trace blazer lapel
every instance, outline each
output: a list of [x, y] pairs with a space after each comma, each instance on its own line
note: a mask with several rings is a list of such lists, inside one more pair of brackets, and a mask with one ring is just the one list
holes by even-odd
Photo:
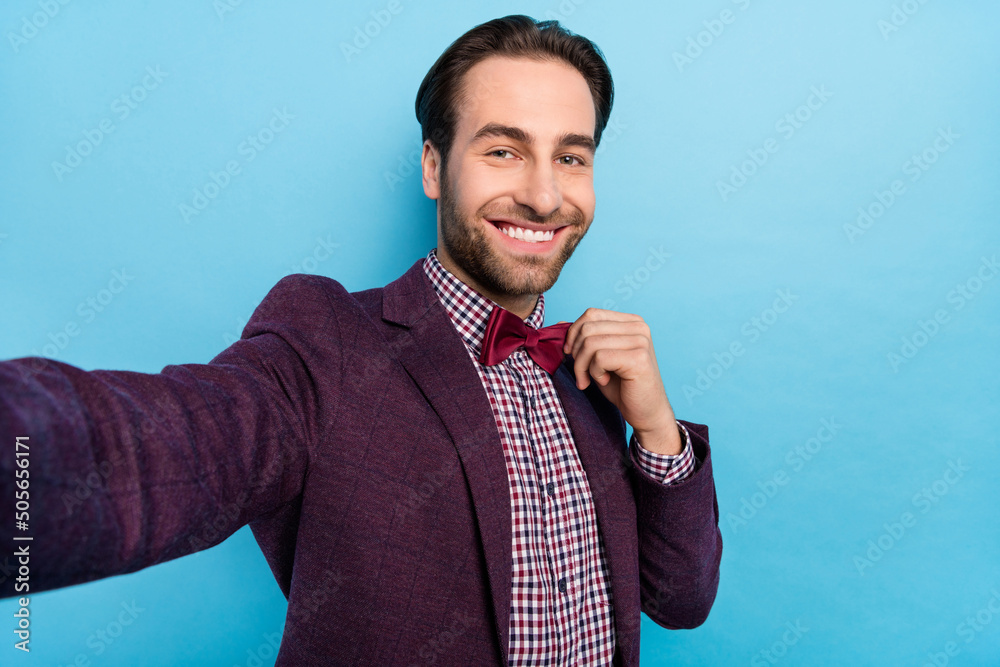
[[609, 410], [606, 414], [608, 418], [620, 419], [620, 415], [603, 396], [594, 382], [582, 393], [576, 386], [569, 358], [559, 368], [552, 378], [566, 414], [580, 460], [587, 474], [610, 573], [616, 631], [616, 642], [626, 665], [633, 664], [633, 652], [638, 653], [636, 643], [640, 621], [639, 573], [635, 507], [627, 470], [630, 460], [625, 444], [616, 434], [615, 424], [605, 427], [590, 401], [606, 403]]
[[486, 392], [464, 344], [424, 272], [421, 258], [404, 275], [383, 289], [382, 319], [404, 327], [389, 341], [400, 362], [427, 398], [453, 440], [472, 494], [477, 523], [485, 557], [498, 636], [505, 665], [508, 659], [509, 621], [512, 563], [511, 545], [512, 541], [511, 513], [508, 476], [500, 438]]

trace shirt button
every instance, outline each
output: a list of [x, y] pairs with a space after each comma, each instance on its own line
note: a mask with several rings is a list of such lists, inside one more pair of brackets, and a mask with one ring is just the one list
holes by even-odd
[[550, 482], [546, 485], [546, 489], [549, 496], [554, 496], [555, 483], [551, 482]]
[[561, 592], [565, 593], [567, 589], [567, 581], [565, 577], [562, 578], [558, 580], [558, 587], [560, 591]]

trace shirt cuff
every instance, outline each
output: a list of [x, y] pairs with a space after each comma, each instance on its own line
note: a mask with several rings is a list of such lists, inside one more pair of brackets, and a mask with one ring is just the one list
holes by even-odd
[[665, 455], [652, 452], [643, 448], [633, 432], [630, 444], [635, 445], [630, 448], [634, 451], [633, 460], [641, 469], [656, 480], [665, 485], [677, 483], [689, 477], [695, 471], [695, 461], [690, 436], [685, 426], [678, 421], [678, 427], [682, 435], [683, 442], [681, 454], [675, 455]]

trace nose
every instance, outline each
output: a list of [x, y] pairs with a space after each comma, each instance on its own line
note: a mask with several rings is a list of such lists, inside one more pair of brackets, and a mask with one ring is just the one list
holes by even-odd
[[554, 168], [551, 163], [539, 161], [524, 171], [523, 180], [515, 195], [515, 200], [519, 203], [530, 207], [538, 216], [546, 217], [559, 209], [563, 203], [561, 188]]

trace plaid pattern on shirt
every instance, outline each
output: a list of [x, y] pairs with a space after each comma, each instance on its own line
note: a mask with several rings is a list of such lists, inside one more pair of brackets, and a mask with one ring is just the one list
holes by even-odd
[[[570, 428], [550, 375], [535, 363], [520, 346], [502, 363], [487, 367], [477, 361], [490, 312], [496, 304], [456, 278], [442, 266], [432, 248], [422, 265], [473, 359], [493, 409], [507, 466], [512, 512], [512, 589], [509, 633], [509, 665], [610, 665], [615, 651], [614, 618], [606, 559], [587, 478], [579, 459]], [[676, 483], [694, 472], [695, 463], [687, 430], [679, 424], [685, 440], [681, 454], [672, 457], [644, 450], [633, 435], [630, 444], [633, 462], [663, 484]], [[544, 322], [544, 295], [540, 295], [533, 311], [524, 323], [538, 329]]]

